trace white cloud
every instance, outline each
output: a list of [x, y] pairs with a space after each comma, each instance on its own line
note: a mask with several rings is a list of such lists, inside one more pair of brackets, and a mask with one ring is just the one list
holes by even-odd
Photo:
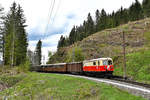
[[45, 38], [45, 39], [42, 40], [43, 44], [46, 44], [57, 45], [58, 41], [60, 38], [60, 36], [63, 34], [57, 34], [50, 36]]

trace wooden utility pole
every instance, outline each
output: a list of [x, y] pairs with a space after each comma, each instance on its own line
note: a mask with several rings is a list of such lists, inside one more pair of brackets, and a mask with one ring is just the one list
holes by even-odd
[[126, 45], [125, 40], [125, 35], [123, 30], [123, 69], [124, 73], [123, 77], [126, 78], [126, 54], [125, 49]]

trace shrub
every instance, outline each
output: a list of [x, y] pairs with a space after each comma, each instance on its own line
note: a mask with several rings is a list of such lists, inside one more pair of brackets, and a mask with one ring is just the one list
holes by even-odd
[[71, 62], [75, 61], [76, 62], [83, 61], [85, 58], [81, 48], [77, 47], [75, 47], [68, 52], [66, 62]]
[[31, 70], [31, 63], [28, 57], [25, 62], [25, 63], [22, 64], [18, 66], [18, 70], [22, 72], [23, 70], [23, 72], [27, 72]]

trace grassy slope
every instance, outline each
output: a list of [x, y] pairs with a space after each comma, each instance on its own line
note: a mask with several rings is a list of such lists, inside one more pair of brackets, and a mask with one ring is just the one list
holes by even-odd
[[[137, 97], [127, 93], [119, 89], [112, 87], [114, 86], [109, 86], [102, 83], [98, 83], [88, 80], [79, 78], [75, 78], [63, 75], [51, 74], [38, 73], [32, 72], [34, 73], [29, 73], [24, 77], [22, 77], [22, 80], [14, 85], [13, 86], [13, 87], [7, 89], [1, 92], [0, 93], [0, 100], [5, 96], [9, 99], [7, 100], [30, 100], [28, 99], [37, 100], [51, 100], [49, 99], [58, 100], [126, 100], [127, 97], [128, 99], [129, 100], [145, 100], [140, 97]], [[2, 77], [1, 75], [0, 80]]]
[[[127, 73], [128, 77], [129, 77], [134, 80], [150, 84], [150, 30], [146, 32], [144, 32], [145, 41], [146, 40], [144, 44], [141, 48], [140, 50], [132, 52], [133, 53], [128, 53], [126, 56], [127, 63], [126, 61], [127, 67]], [[123, 64], [122, 62], [123, 58], [121, 57], [115, 57], [117, 58], [113, 60], [115, 60], [115, 64], [116, 68], [115, 69], [115, 73], [113, 74], [118, 75], [123, 75]]]
[[[132, 53], [127, 55], [127, 63], [126, 61], [127, 67], [127, 74], [129, 78], [130, 76], [130, 78], [135, 80], [138, 81], [146, 83], [149, 83], [150, 85], [150, 50], [142, 50], [135, 53]], [[121, 63], [120, 63], [116, 64], [116, 66], [115, 73], [113, 74], [119, 75], [123, 75], [122, 66], [124, 65]], [[120, 61], [119, 59], [118, 61]]]

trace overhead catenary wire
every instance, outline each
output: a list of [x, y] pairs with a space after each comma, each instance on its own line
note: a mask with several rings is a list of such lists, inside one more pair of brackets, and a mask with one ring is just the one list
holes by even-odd
[[54, 17], [52, 21], [52, 26], [55, 21], [55, 19], [57, 15], [57, 13], [59, 9], [61, 4], [61, 0], [59, 0], [58, 3], [57, 9], [56, 10], [56, 14], [55, 12]]
[[[51, 21], [52, 23], [51, 19], [52, 19], [53, 12], [55, 5], [55, 0], [51, 0], [50, 6], [48, 12], [47, 24], [46, 25], [42, 38], [43, 43], [44, 45], [44, 40], [46, 36], [46, 34], [48, 31], [49, 25]], [[45, 62], [45, 54], [44, 56], [44, 60]], [[44, 64], [44, 62], [42, 63]]]
[[53, 2], [53, 0], [51, 0], [50, 6], [48, 11], [48, 15], [47, 20], [48, 18], [48, 22], [47, 25], [49, 23], [50, 17], [50, 13], [52, 8]]
[[[51, 7], [52, 9], [53, 0], [49, 0], [51, 1], [50, 4], [48, 11], [47, 20], [48, 20], [43, 34], [42, 39], [43, 41], [45, 34], [47, 25], [49, 24], [50, 17]], [[41, 40], [41, 39], [40, 38], [40, 40]]]
[[50, 22], [54, 8], [55, 4], [55, 0], [54, 0], [51, 2], [50, 11], [49, 9], [50, 12], [48, 14], [48, 19], [47, 23], [44, 34], [43, 39], [44, 40], [46, 36], [46, 32], [47, 33]]

